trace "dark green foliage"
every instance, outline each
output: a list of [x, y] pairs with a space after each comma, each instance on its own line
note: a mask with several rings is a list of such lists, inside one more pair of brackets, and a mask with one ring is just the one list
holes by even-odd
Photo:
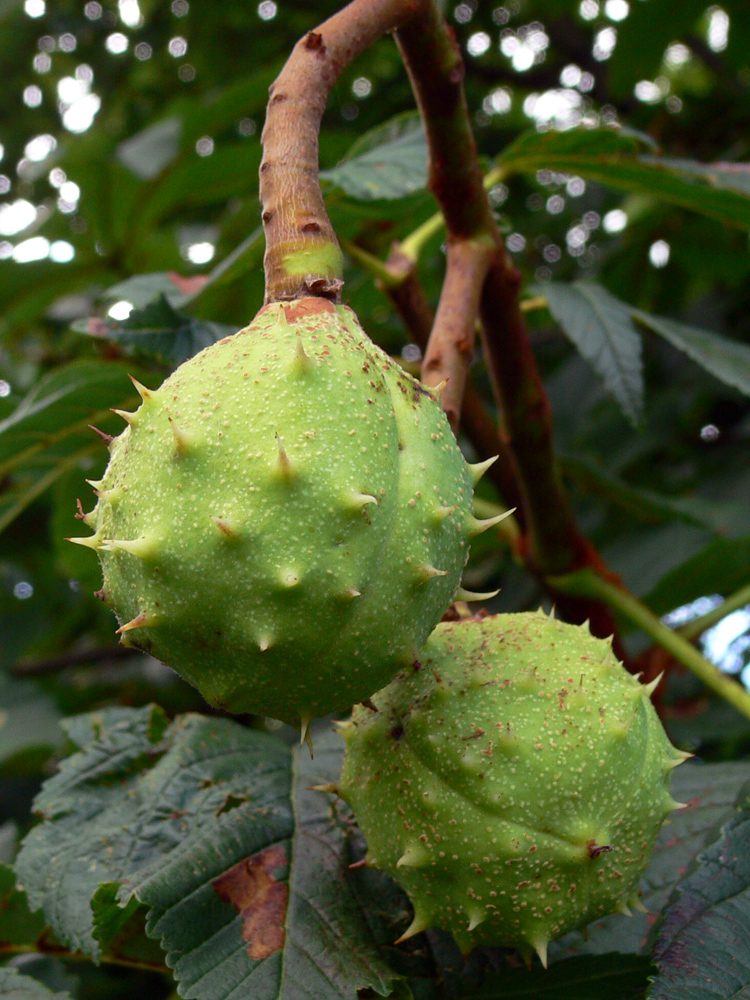
[[[620, 621], [630, 668], [669, 672], [656, 700], [671, 740], [700, 758], [674, 772], [673, 795], [691, 804], [664, 828], [641, 887], [650, 915], [605, 918], [550, 945], [550, 970], [526, 969], [498, 950], [479, 951], [465, 962], [446, 935], [394, 946], [409, 923], [409, 901], [382, 874], [346, 867], [363, 856], [362, 841], [344, 805], [306, 787], [336, 780], [340, 764], [333, 736], [315, 733], [316, 758], [292, 749], [289, 732], [265, 733], [261, 719], [216, 720], [195, 691], [155, 660], [117, 646], [111, 611], [92, 595], [102, 580], [91, 554], [62, 540], [82, 532], [75, 507], [106, 468], [107, 450], [87, 425], [115, 435], [123, 426], [109, 408], [135, 408], [129, 372], [152, 388], [201, 347], [248, 323], [263, 303], [262, 249], [257, 174], [267, 89], [298, 38], [341, 7], [344, 0], [277, 0], [278, 5], [252, 3], [140, 0], [140, 24], [128, 23], [127, 3], [48, 0], [47, 5], [0, 0], [0, 214], [22, 199], [44, 210], [25, 230], [0, 235], [0, 860], [11, 865], [22, 842], [21, 865], [0, 870], [0, 997], [94, 1000], [237, 999], [336, 1000], [392, 990], [397, 1000], [539, 997], [548, 1000], [723, 1000], [750, 990], [746, 801], [736, 796], [749, 775], [750, 723]], [[466, 59], [466, 94], [495, 212], [521, 274], [532, 344], [551, 403], [558, 454], [577, 522], [612, 571], [659, 616], [704, 597], [725, 598], [750, 585], [750, 141], [750, 25], [745, 0], [630, 0], [627, 18], [615, 21], [602, 0], [589, 20], [577, 0], [452, 1], [444, 9]], [[396, 45], [386, 37], [341, 75], [323, 118], [320, 152], [326, 203], [338, 236], [380, 260], [434, 215], [423, 135]], [[284, 950], [256, 962], [241, 937], [242, 918], [210, 886], [236, 862], [278, 845], [293, 851], [290, 868], [269, 870], [290, 891]], [[502, 588], [489, 610], [534, 610], [546, 598], [543, 587], [495, 532], [485, 532], [474, 546], [463, 584], [480, 591]], [[376, 343], [399, 357], [413, 338], [355, 250], [346, 257], [345, 298]], [[417, 268], [429, 302], [436, 307], [444, 271], [444, 230], [436, 227], [422, 249]], [[60, 102], [74, 85], [102, 99], [92, 125], [80, 133], [64, 128]], [[73, 259], [13, 260], [14, 247], [40, 237]], [[497, 415], [480, 351], [471, 378], [491, 417]], [[738, 673], [750, 662], [741, 635], [726, 646]], [[39, 135], [57, 141], [45, 161], [25, 149]], [[478, 500], [495, 506], [504, 500], [486, 476]], [[525, 62], [512, 52], [538, 32], [536, 54]], [[70, 956], [77, 943], [102, 959], [100, 966]], [[119, 32], [129, 45], [118, 55], [106, 43]], [[593, 48], [614, 33], [612, 54]], [[174, 38], [188, 44], [182, 56], [168, 49]], [[77, 751], [65, 757], [66, 731]]]

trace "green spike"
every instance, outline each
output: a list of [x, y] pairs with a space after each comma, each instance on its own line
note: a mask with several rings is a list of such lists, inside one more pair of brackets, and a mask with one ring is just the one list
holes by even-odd
[[104, 551], [113, 551], [120, 550], [141, 559], [149, 559], [154, 555], [158, 548], [158, 540], [152, 535], [144, 535], [139, 538], [130, 540], [110, 539], [103, 543], [101, 547]]
[[86, 537], [69, 537], [64, 540], [96, 550], [98, 550], [102, 546], [100, 537], [98, 532], [93, 535]]
[[533, 948], [539, 958], [542, 965], [546, 970], [548, 963], [548, 958], [547, 954], [548, 946], [548, 940], [543, 938], [537, 938], [531, 942]]
[[664, 671], [662, 671], [659, 675], [650, 682], [641, 686], [641, 694], [650, 698], [662, 679]]
[[137, 628], [148, 627], [158, 624], [160, 620], [160, 616], [152, 612], [141, 611], [137, 616], [117, 629], [115, 634], [121, 634]]
[[356, 732], [356, 727], [350, 719], [345, 720], [334, 720], [332, 723], [338, 734], [348, 742], [353, 738]]
[[266, 652], [274, 643], [273, 636], [268, 633], [264, 633], [258, 636], [257, 642], [260, 652]]
[[454, 505], [446, 506], [442, 505], [437, 507], [433, 510], [431, 515], [432, 519], [437, 525], [441, 525], [446, 518], [459, 509], [458, 505]]
[[80, 498], [76, 498], [76, 504], [77, 510], [74, 516], [76, 519], [80, 520], [89, 527], [93, 527], [96, 522], [98, 509], [99, 505], [98, 502], [90, 512], [85, 513]]
[[637, 708], [627, 720], [621, 722], [607, 719], [605, 723], [608, 732], [616, 739], [622, 739], [626, 738], [635, 719], [638, 711]]
[[365, 505], [374, 504], [378, 503], [377, 498], [370, 494], [362, 493], [358, 491], [352, 490], [346, 492], [343, 498], [345, 507], [350, 510], [360, 512]]
[[130, 374], [129, 377], [143, 401], [145, 403], [154, 397], [154, 393], [142, 384]]
[[183, 455], [190, 450], [193, 443], [192, 436], [179, 427], [171, 416], [168, 419], [174, 437], [176, 454], [179, 456]]
[[314, 757], [314, 752], [312, 738], [310, 729], [310, 725], [314, 717], [312, 713], [308, 713], [304, 711], [299, 711], [300, 725], [300, 747], [305, 743], [307, 743], [311, 757]]
[[343, 600], [353, 600], [363, 595], [357, 588], [352, 586], [347, 588], [335, 596]]
[[620, 899], [615, 906], [614, 911], [623, 915], [630, 917], [633, 915], [627, 901], [623, 899]]
[[282, 588], [287, 589], [291, 589], [297, 586], [300, 582], [301, 574], [297, 569], [290, 568], [279, 571], [277, 578]]
[[669, 806], [669, 812], [678, 810], [688, 808], [689, 803], [685, 803], [674, 800], [671, 795], [668, 802]]
[[425, 564], [416, 568], [415, 573], [416, 580], [418, 584], [425, 584], [434, 579], [448, 575], [448, 571], [440, 570], [429, 564]]
[[301, 336], [297, 333], [295, 352], [291, 367], [292, 372], [297, 375], [303, 375], [315, 367], [315, 363], [305, 351]]
[[138, 421], [137, 415], [136, 413], [115, 408], [111, 408], [111, 411], [119, 416], [127, 422], [131, 426], [135, 426]]
[[670, 771], [694, 756], [693, 754], [686, 752], [678, 751], [678, 756], [670, 760], [666, 764], [666, 770]]
[[482, 462], [471, 464], [467, 462], [467, 467], [472, 480], [475, 486], [477, 484], [485, 473], [497, 460], [499, 456], [496, 455]]
[[123, 496], [123, 490], [119, 487], [115, 487], [105, 490], [94, 490], [95, 494], [98, 498], [102, 499], [111, 504], [112, 503]]
[[472, 592], [467, 590], [460, 586], [456, 591], [454, 596], [454, 600], [464, 601], [468, 602], [485, 601], [492, 599], [500, 592], [499, 589], [491, 592]]
[[486, 910], [476, 909], [469, 913], [470, 918], [467, 930], [470, 933], [475, 930], [478, 926], [486, 920], [488, 915]]
[[431, 920], [425, 915], [415, 912], [412, 922], [407, 929], [394, 943], [400, 944], [421, 932], [428, 929], [432, 924]]
[[[335, 783], [325, 783], [323, 784], [308, 786], [310, 790], [320, 791], [338, 796], [339, 792], [338, 787]], [[357, 866], [361, 866], [365, 863], [364, 858], [362, 862], [357, 862], [348, 866], [350, 868]]]
[[650, 911], [646, 908], [637, 892], [628, 899], [628, 905], [633, 909], [643, 913], [648, 914]]
[[506, 756], [511, 757], [517, 755], [519, 748], [519, 739], [513, 732], [507, 729], [498, 729], [492, 739], [493, 747]]
[[276, 432], [276, 439], [278, 447], [278, 457], [277, 468], [281, 477], [286, 483], [291, 484], [296, 477], [296, 471], [287, 453], [282, 439], [280, 435]]
[[493, 517], [485, 519], [478, 519], [472, 516], [468, 518], [465, 527], [467, 535], [471, 538], [475, 537], [499, 523], [508, 517], [514, 512], [514, 508]]
[[396, 863], [396, 868], [405, 867], [414, 867], [418, 868], [426, 866], [431, 862], [432, 858], [430, 851], [419, 841], [408, 842], [401, 856]]

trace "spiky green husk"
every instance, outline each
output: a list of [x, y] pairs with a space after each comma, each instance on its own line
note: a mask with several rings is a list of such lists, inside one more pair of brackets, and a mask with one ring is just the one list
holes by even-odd
[[198, 687], [209, 702], [233, 712], [253, 712], [304, 725], [314, 716], [344, 709], [378, 689], [415, 656], [457, 591], [471, 536], [486, 526], [472, 518], [472, 478], [435, 396], [399, 368], [365, 336], [351, 310], [320, 298], [266, 306], [247, 329], [214, 345], [185, 363], [156, 391], [142, 390], [143, 403], [111, 446], [111, 461], [97, 489], [100, 502], [86, 520], [96, 531], [87, 543], [97, 550], [104, 569], [103, 595], [116, 611], [124, 640], [165, 661]]
[[559, 622], [540, 613], [523, 613], [439, 624], [415, 665], [400, 674], [372, 699], [378, 711], [358, 710], [340, 729], [348, 744], [338, 792], [352, 807], [368, 843], [367, 863], [388, 872], [405, 888], [413, 903], [416, 917], [405, 937], [432, 926], [450, 930], [465, 953], [478, 945], [514, 945], [526, 953], [535, 948], [545, 962], [548, 940], [637, 901], [637, 886], [665, 817], [676, 805], [668, 791], [671, 769], [687, 756], [670, 745], [649, 699], [649, 688], [627, 673], [614, 656], [609, 643], [592, 637], [587, 629]]

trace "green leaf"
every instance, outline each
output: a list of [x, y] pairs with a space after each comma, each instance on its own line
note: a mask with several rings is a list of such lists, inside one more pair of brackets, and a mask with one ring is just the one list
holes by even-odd
[[53, 992], [37, 980], [19, 973], [16, 968], [0, 968], [0, 995], [6, 1000], [71, 1000], [70, 992]]
[[701, 163], [664, 158], [642, 153], [642, 142], [632, 133], [625, 130], [576, 128], [564, 131], [526, 131], [506, 148], [495, 162], [507, 173], [533, 173], [538, 169], [544, 168], [578, 175], [614, 188], [651, 195], [669, 203], [686, 208], [735, 227], [750, 229], [750, 196], [744, 176], [734, 165]]
[[718, 742], [736, 739], [744, 741], [750, 736], [750, 719], [727, 702], [716, 697], [689, 704], [688, 712], [678, 715], [670, 715], [664, 722], [672, 741], [681, 745], [695, 746], [700, 742]]
[[135, 275], [111, 286], [103, 291], [101, 297], [108, 301], [124, 299], [130, 302], [137, 309], [141, 309], [163, 294], [171, 304], [175, 305], [185, 297], [173, 279], [173, 272], [151, 272], [151, 273]]
[[32, 682], [18, 680], [3, 673], [0, 676], [0, 766], [15, 773], [34, 772], [63, 742], [63, 733], [60, 727], [60, 717], [53, 701]]
[[[9, 417], [0, 423], [0, 474], [4, 474], [24, 459], [33, 457], [25, 453], [32, 451], [37, 454], [85, 430], [87, 423], [96, 417], [104, 419], [111, 405], [123, 405], [117, 400], [133, 401], [138, 398], [129, 382], [124, 368], [111, 363], [88, 360], [80, 360], [58, 368], [38, 382]], [[90, 432], [87, 431], [85, 440], [91, 441]], [[78, 445], [80, 439], [76, 439], [75, 446], [71, 441], [70, 448]]]
[[98, 458], [102, 465], [107, 451], [89, 428], [92, 423], [103, 431], [120, 432], [121, 424], [110, 411], [111, 407], [127, 409], [139, 400], [126, 376], [125, 369], [112, 363], [89, 360], [79, 360], [57, 369], [39, 381], [11, 414], [0, 423], [0, 479], [12, 472], [12, 478], [0, 495], [0, 532], [69, 470], [80, 467], [82, 482], [85, 474], [91, 479]]
[[338, 820], [327, 796], [309, 787], [336, 779], [341, 764], [341, 741], [330, 732], [317, 737], [314, 761], [307, 750], [290, 749], [279, 739], [226, 720], [187, 714], [169, 725], [159, 709], [153, 706], [137, 710], [113, 709], [67, 721], [69, 736], [82, 749], [64, 762], [59, 773], [46, 783], [35, 804], [45, 821], [26, 837], [16, 864], [33, 905], [41, 905], [57, 935], [71, 947], [96, 957], [111, 947], [125, 920], [136, 918], [140, 904], [148, 911], [146, 932], [161, 941], [184, 997], [217, 1000], [252, 992], [253, 1000], [300, 1000], [304, 997], [349, 1000], [358, 988], [369, 987], [386, 996], [394, 977], [373, 942], [346, 864], [347, 824]]
[[[284, 60], [275, 58], [269, 63], [266, 57], [261, 64], [253, 65], [250, 74], [243, 79], [233, 80], [222, 90], [218, 92], [212, 88], [205, 93], [200, 101], [191, 100], [181, 112], [183, 123], [183, 147], [190, 155], [194, 154], [195, 140], [206, 134], [214, 136], [233, 126], [243, 117], [264, 112], [268, 101], [268, 89], [283, 65]], [[258, 143], [259, 134], [251, 141]]]
[[182, 123], [179, 117], [171, 116], [149, 126], [117, 146], [116, 155], [119, 161], [141, 180], [151, 180], [159, 175], [178, 155], [181, 141]]
[[687, 867], [721, 822], [730, 814], [739, 790], [749, 778], [746, 763], [701, 764], [690, 762], [679, 767], [673, 772], [672, 794], [677, 800], [688, 804], [688, 808], [673, 812], [659, 834], [653, 856], [640, 884], [641, 899], [649, 914], [634, 912], [630, 919], [616, 913], [587, 926], [587, 940], [578, 931], [569, 934], [550, 945], [550, 957], [555, 961], [573, 954], [648, 953], [647, 941], [653, 921], [663, 910], [672, 891]]
[[691, 498], [672, 497], [631, 485], [604, 471], [599, 463], [580, 455], [561, 450], [558, 452], [565, 473], [583, 489], [601, 498], [646, 523], [659, 523], [671, 520], [677, 520], [718, 530], [722, 524], [720, 510], [714, 505], [706, 504], [705, 508], [699, 503], [691, 504]]
[[119, 322], [108, 318], [104, 320], [87, 320], [74, 324], [74, 329], [111, 340], [132, 349], [139, 355], [153, 356], [176, 366], [217, 341], [236, 332], [235, 328], [221, 324], [192, 318], [176, 311], [165, 295], [161, 294], [158, 299], [131, 313], [126, 320]]
[[730, 539], [718, 539], [710, 543], [698, 553], [661, 578], [658, 583], [643, 599], [655, 613], [661, 615], [691, 602], [704, 595], [718, 593], [726, 597], [750, 582], [750, 537]]
[[659, 971], [647, 994], [649, 1000], [727, 1000], [749, 995], [750, 990], [750, 808], [746, 794], [743, 808], [737, 811], [722, 828], [719, 838], [698, 857], [698, 868], [679, 883], [660, 929], [654, 952]]
[[392, 199], [401, 198], [425, 188], [427, 181], [427, 148], [421, 121], [413, 112], [396, 117], [372, 130], [358, 140], [349, 151], [346, 158], [330, 170], [322, 171], [320, 176], [353, 197], [363, 200]]
[[175, 211], [184, 216], [188, 207], [208, 205], [239, 195], [250, 194], [257, 191], [257, 173], [261, 157], [260, 143], [249, 146], [239, 143], [218, 146], [210, 156], [201, 157], [197, 154], [178, 160], [172, 168], [164, 173], [163, 177], [140, 207], [136, 222], [136, 238], [147, 232], [156, 221]]
[[29, 907], [27, 896], [23, 890], [17, 887], [13, 869], [5, 864], [0, 864], [0, 948], [9, 946], [34, 945], [40, 940], [47, 926], [41, 912], [32, 912]]
[[642, 996], [647, 985], [649, 972], [653, 971], [650, 959], [632, 955], [609, 954], [611, 955], [578, 957], [558, 962], [546, 970], [536, 965], [530, 970], [505, 967], [491, 976], [491, 983], [463, 995], [474, 1000], [514, 1000], [522, 998], [529, 1000], [620, 1000]]
[[262, 227], [258, 227], [255, 231], [240, 244], [210, 272], [205, 283], [199, 291], [187, 297], [184, 301], [193, 304], [202, 303], [207, 299], [217, 290], [233, 282], [242, 277], [248, 272], [261, 266], [265, 247], [265, 238]]
[[635, 83], [645, 79], [652, 80], [658, 75], [666, 48], [673, 39], [685, 37], [693, 32], [697, 35], [699, 30], [695, 22], [706, 12], [703, 0], [683, 0], [670, 11], [670, 18], [664, 18], [663, 11], [658, 6], [647, 3], [633, 4], [628, 17], [617, 25], [617, 44], [608, 65], [608, 82], [616, 93], [631, 96]]
[[545, 295], [550, 311], [570, 340], [603, 380], [605, 385], [632, 423], [637, 423], [641, 417], [643, 404], [643, 383], [640, 334], [632, 322], [629, 307], [608, 293], [602, 286], [586, 281], [576, 281], [570, 284], [552, 282], [532, 290], [532, 294]]
[[676, 348], [684, 353], [724, 383], [734, 387], [746, 395], [750, 395], [750, 345], [727, 339], [716, 334], [669, 319], [648, 314], [636, 309], [631, 309], [632, 315], [649, 329], [663, 337]]

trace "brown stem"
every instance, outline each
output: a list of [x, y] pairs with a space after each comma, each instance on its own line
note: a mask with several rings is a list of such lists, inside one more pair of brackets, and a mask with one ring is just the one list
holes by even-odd
[[434, 386], [446, 382], [441, 398], [442, 405], [454, 431], [458, 430], [468, 370], [474, 351], [476, 321], [482, 285], [495, 248], [485, 240], [457, 239], [449, 242], [447, 271], [433, 328], [424, 356], [422, 367], [422, 378], [427, 385]]
[[25, 662], [21, 661], [12, 667], [12, 672], [17, 676], [29, 677], [43, 675], [60, 671], [75, 666], [93, 664], [103, 661], [130, 658], [136, 655], [142, 655], [140, 651], [131, 647], [115, 646], [108, 646], [99, 649], [81, 650], [67, 653], [41, 660]]
[[484, 193], [483, 180], [462, 83], [465, 73], [462, 57], [454, 36], [441, 15], [435, 2], [426, 5], [423, 18], [404, 24], [396, 33], [396, 38], [410, 78], [425, 129], [430, 155], [429, 186], [441, 206], [449, 239], [494, 237], [496, 229], [489, 203]]
[[529, 557], [538, 571], [545, 575], [560, 573], [559, 566], [578, 566], [586, 562], [587, 545], [575, 523], [554, 450], [551, 408], [533, 354], [524, 316], [519, 307], [520, 274], [502, 251], [498, 250], [484, 286], [480, 310], [482, 317], [487, 360], [491, 377], [502, 401], [501, 432], [511, 448], [519, 471], [519, 481], [530, 528]]
[[396, 32], [396, 38], [407, 68], [425, 129], [430, 155], [429, 187], [443, 208], [448, 238], [447, 272], [434, 325], [423, 363], [423, 377], [430, 386], [448, 380], [441, 400], [454, 430], [458, 427], [468, 367], [473, 356], [476, 321], [481, 287], [492, 258], [495, 242], [488, 202], [471, 196], [477, 185], [482, 189], [482, 178], [462, 83], [465, 70], [460, 50], [435, 3], [430, 3], [421, 20], [407, 23]]
[[[487, 472], [487, 477], [496, 485], [505, 506], [517, 508], [516, 517], [523, 528], [522, 503], [515, 477], [513, 459], [504, 443], [500, 440], [495, 423], [469, 377], [466, 381], [461, 418], [461, 427], [476, 450], [478, 459], [482, 461], [497, 455], [498, 459]], [[407, 331], [423, 352], [427, 351], [431, 331], [435, 328], [434, 315], [417, 272], [415, 263], [400, 253], [397, 244], [393, 247], [385, 266], [398, 282], [380, 287], [391, 299]]]
[[266, 121], [262, 137], [264, 153], [260, 168], [260, 196], [266, 241], [266, 303], [314, 295], [340, 300], [343, 267], [341, 251], [324, 206], [318, 178], [318, 133], [328, 94], [344, 68], [382, 35], [414, 17], [426, 4], [426, 0], [355, 0], [300, 40], [270, 90]]
[[[493, 246], [493, 256], [483, 284], [479, 304], [485, 352], [501, 418], [501, 436], [511, 453], [523, 504], [528, 539], [526, 556], [531, 568], [541, 579], [563, 571], [555, 567], [594, 565], [599, 572], [607, 573], [599, 557], [577, 527], [554, 452], [551, 410], [534, 357], [520, 304], [520, 275], [507, 256], [484, 187], [463, 88], [463, 62], [453, 35], [435, 6], [431, 5], [424, 21], [407, 23], [397, 31], [397, 40], [414, 88], [427, 136], [430, 155], [430, 188], [439, 202], [446, 224], [449, 246], [468, 240], [482, 241]], [[616, 631], [612, 612], [599, 602], [560, 594], [558, 607], [572, 621], [590, 620], [595, 634], [609, 635]]]

